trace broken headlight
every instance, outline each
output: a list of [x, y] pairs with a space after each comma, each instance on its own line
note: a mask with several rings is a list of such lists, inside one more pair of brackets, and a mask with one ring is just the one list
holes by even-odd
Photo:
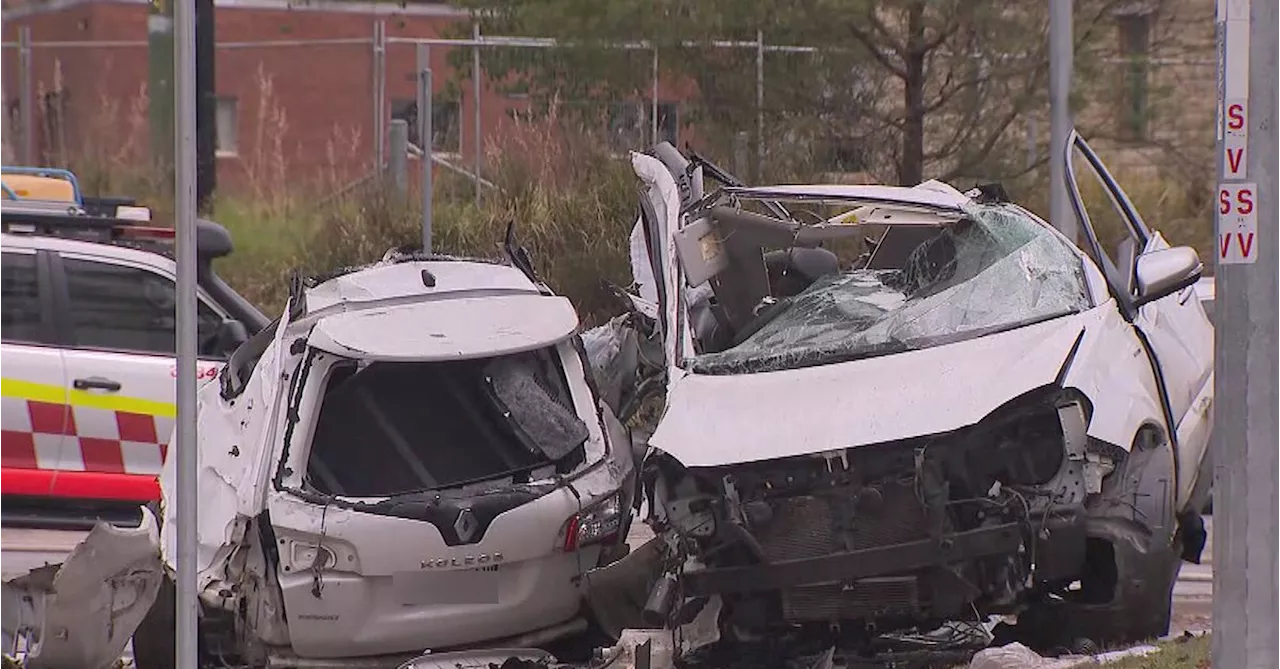
[[563, 540], [562, 547], [567, 553], [592, 544], [605, 543], [617, 538], [622, 522], [622, 510], [621, 491], [617, 491], [602, 500], [583, 509], [569, 518], [562, 531]]

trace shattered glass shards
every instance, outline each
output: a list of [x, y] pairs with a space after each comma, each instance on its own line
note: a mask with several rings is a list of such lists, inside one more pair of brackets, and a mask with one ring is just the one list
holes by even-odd
[[589, 438], [588, 426], [573, 411], [571, 401], [554, 397], [541, 379], [536, 359], [531, 356], [513, 356], [495, 360], [485, 369], [498, 401], [514, 425], [522, 432], [530, 446], [552, 461], [559, 461], [577, 448]]
[[583, 332], [581, 338], [587, 358], [603, 401], [611, 407], [618, 408], [626, 384], [633, 382], [639, 363], [639, 349], [636, 330], [628, 323], [627, 315], [615, 317], [605, 324]]
[[731, 349], [695, 357], [690, 368], [696, 373], [721, 374], [767, 372], [925, 348], [1001, 331], [1048, 318], [1083, 311], [1092, 306], [1079, 256], [1066, 242], [1012, 206], [981, 205], [969, 208], [967, 219], [948, 227], [913, 251], [901, 269], [853, 270], [823, 277], [796, 296], [785, 299], [761, 318], [765, 323]]

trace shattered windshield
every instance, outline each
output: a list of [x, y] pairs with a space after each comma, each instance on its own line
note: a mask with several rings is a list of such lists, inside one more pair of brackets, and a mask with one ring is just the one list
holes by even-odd
[[728, 350], [696, 356], [691, 362], [691, 371], [708, 374], [751, 373], [795, 368], [907, 351], [977, 337], [1088, 309], [1091, 305], [1080, 259], [1072, 247], [1015, 207], [1003, 205], [970, 206], [965, 219], [943, 228], [909, 254], [899, 269], [858, 269], [822, 276], [805, 290], [764, 310]]
[[307, 483], [320, 493], [356, 497], [380, 497], [459, 486], [484, 480], [511, 477], [518, 482], [528, 479], [531, 472], [546, 468], [546, 474], [565, 473], [582, 462], [589, 428], [578, 418], [555, 348], [487, 359], [440, 362], [341, 362], [330, 375], [320, 409], [307, 467]]

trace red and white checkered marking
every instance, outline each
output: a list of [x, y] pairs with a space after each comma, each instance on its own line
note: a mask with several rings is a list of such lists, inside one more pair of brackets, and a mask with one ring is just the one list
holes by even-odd
[[166, 449], [160, 434], [167, 441], [169, 431], [160, 432], [156, 417], [151, 415], [8, 398], [4, 401], [25, 401], [26, 413], [15, 412], [14, 420], [8, 421], [0, 432], [0, 463], [5, 468], [97, 472], [155, 476], [160, 474]]

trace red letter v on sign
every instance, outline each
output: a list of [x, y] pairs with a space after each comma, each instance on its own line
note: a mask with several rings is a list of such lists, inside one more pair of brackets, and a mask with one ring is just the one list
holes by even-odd
[[1252, 244], [1254, 240], [1254, 233], [1250, 232], [1251, 233], [1236, 233], [1237, 240], [1240, 246], [1242, 257], [1248, 258], [1250, 256]]
[[1234, 148], [1232, 149], [1227, 149], [1227, 161], [1231, 173], [1235, 173], [1239, 171], [1242, 161], [1244, 150], [1240, 148]]
[[1231, 241], [1231, 233], [1225, 233], [1220, 240], [1220, 258], [1225, 258], [1227, 257]]

